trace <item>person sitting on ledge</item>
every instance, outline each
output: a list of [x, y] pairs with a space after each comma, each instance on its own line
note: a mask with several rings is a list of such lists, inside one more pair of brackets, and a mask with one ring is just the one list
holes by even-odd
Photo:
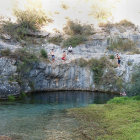
[[73, 53], [72, 46], [70, 44], [70, 47], [68, 49], [68, 53], [71, 52], [72, 52], [73, 55]]

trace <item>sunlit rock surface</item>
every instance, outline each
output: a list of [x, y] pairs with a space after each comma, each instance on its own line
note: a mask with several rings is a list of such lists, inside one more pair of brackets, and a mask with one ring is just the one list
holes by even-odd
[[[112, 54], [116, 55], [116, 52], [114, 52], [107, 50], [107, 46], [109, 45], [110, 41], [110, 35], [105, 35], [101, 36], [100, 34], [95, 34], [90, 36], [91, 40], [87, 40], [84, 44], [79, 45], [73, 48], [73, 54], [69, 53], [68, 55], [67, 50], [69, 48], [62, 48], [57, 45], [47, 43], [35, 48], [37, 52], [43, 48], [50, 54], [52, 48], [54, 51], [56, 63], [52, 63], [42, 62], [33, 64], [33, 66], [29, 72], [25, 73], [22, 79], [24, 84], [21, 84], [15, 80], [10, 80], [12, 76], [21, 76], [17, 71], [17, 60], [5, 58], [5, 57], [0, 58], [0, 97], [5, 98], [10, 95], [19, 95], [20, 91], [24, 91], [25, 93], [34, 91], [59, 90], [91, 90], [96, 91], [94, 90], [104, 91], [119, 92], [117, 88], [112, 85], [108, 85], [108, 87], [104, 87], [103, 85], [99, 86], [95, 84], [93, 80], [94, 74], [88, 67], [81, 67], [77, 64], [75, 64], [73, 60], [83, 58], [87, 60], [94, 58], [100, 58], [103, 56], [107, 56]], [[136, 64], [139, 65], [140, 59], [140, 54], [130, 55], [123, 54], [119, 53], [121, 57], [121, 61], [120, 68], [114, 68], [117, 76], [123, 79], [124, 83], [129, 82], [131, 79], [132, 73], [134, 70], [133, 66]], [[137, 42], [137, 47], [140, 48], [140, 35], [120, 35], [117, 37], [125, 39], [128, 38], [136, 42]], [[2, 41], [0, 41], [1, 50], [2, 49], [8, 48], [14, 51], [17, 46], [11, 45]], [[67, 59], [66, 63], [63, 63], [62, 59], [62, 54], [65, 49], [67, 55]], [[49, 60], [52, 61], [52, 57], [49, 54]], [[33, 49], [32, 47], [29, 49]], [[116, 62], [117, 64], [117, 59]]]

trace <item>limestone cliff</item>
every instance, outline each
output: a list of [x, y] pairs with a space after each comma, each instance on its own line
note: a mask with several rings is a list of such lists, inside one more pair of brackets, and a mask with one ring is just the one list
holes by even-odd
[[[87, 60], [93, 58], [99, 58], [103, 56], [107, 56], [111, 54], [115, 54], [115, 52], [111, 52], [106, 49], [109, 44], [110, 39], [106, 37], [94, 36], [91, 41], [86, 41], [84, 45], [79, 45], [73, 49], [74, 53], [73, 55], [71, 54], [67, 55], [67, 59], [66, 63], [62, 63], [61, 59], [63, 50], [67, 50], [67, 48], [62, 48], [59, 46], [52, 44], [45, 44], [41, 46], [43, 47], [36, 48], [37, 51], [44, 47], [49, 53], [53, 47], [55, 53], [56, 59], [56, 63], [54, 64], [42, 62], [37, 62], [32, 64], [32, 68], [28, 71], [21, 77], [20, 72], [17, 71], [18, 60], [11, 59], [6, 57], [1, 57], [0, 60], [0, 98], [6, 98], [10, 95], [16, 95], [20, 94], [20, 91], [24, 91], [25, 93], [35, 91], [61, 90], [93, 90], [93, 91], [97, 90], [102, 91], [119, 92], [119, 89], [115, 86], [110, 84], [105, 87], [103, 85], [99, 85], [95, 84], [94, 80], [94, 73], [87, 67], [80, 67], [78, 64], [71, 62], [75, 59], [83, 58]], [[131, 80], [131, 74], [133, 71], [133, 67], [136, 63], [138, 65], [140, 61], [140, 55], [138, 54], [132, 55], [120, 54], [121, 58], [121, 67], [115, 69], [116, 75], [122, 79], [124, 84], [125, 83]], [[139, 35], [134, 35], [132, 36], [127, 36], [127, 38], [130, 38], [135, 41], [138, 41], [138, 49], [139, 47]], [[22, 79], [20, 83], [13, 78], [18, 77]], [[49, 59], [51, 60], [51, 56]], [[116, 62], [117, 64], [117, 59]]]

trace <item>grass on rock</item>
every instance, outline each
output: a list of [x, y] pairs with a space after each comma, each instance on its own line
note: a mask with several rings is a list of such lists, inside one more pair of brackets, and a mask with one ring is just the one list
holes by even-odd
[[87, 138], [101, 140], [139, 140], [140, 138], [140, 118], [140, 107], [140, 98], [136, 97], [131, 98], [125, 97], [116, 97], [108, 102], [107, 104], [99, 105], [90, 105], [84, 108], [79, 108], [71, 109], [69, 110], [69, 114], [70, 116], [74, 116], [76, 118], [80, 121], [81, 125], [78, 130], [84, 134]]
[[122, 52], [127, 52], [125, 51], [130, 52], [131, 52], [139, 54], [140, 52], [137, 47], [137, 42], [131, 41], [133, 40], [118, 38], [111, 38], [110, 41], [110, 45], [106, 48], [109, 50], [117, 52], [117, 51]]

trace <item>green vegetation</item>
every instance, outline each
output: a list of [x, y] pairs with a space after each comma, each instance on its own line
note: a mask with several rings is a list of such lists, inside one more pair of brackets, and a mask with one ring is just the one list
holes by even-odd
[[83, 35], [74, 35], [64, 41], [63, 44], [64, 47], [72, 45], [72, 47], [76, 47], [78, 45], [83, 43], [85, 36]]
[[106, 58], [107, 57], [102, 57], [101, 59], [97, 59], [93, 58], [90, 60], [88, 61], [92, 64], [89, 65], [91, 65], [91, 69], [94, 73], [94, 77], [93, 75], [94, 79], [94, 81], [96, 84], [100, 84], [98, 83], [100, 82], [103, 75], [104, 69], [104, 68], [108, 67], [105, 65], [110, 63], [109, 62]]
[[13, 53], [11, 53], [9, 57], [12, 58], [13, 58], [19, 61], [19, 63], [17, 63], [17, 72], [19, 72], [19, 75], [14, 77], [15, 78], [15, 82], [16, 80], [20, 85], [24, 85], [26, 80], [25, 80], [24, 76], [27, 75], [32, 68], [33, 67], [33, 63], [39, 62], [39, 58], [35, 55], [29, 52], [25, 49], [21, 49], [19, 50], [18, 50]]
[[93, 79], [96, 84], [96, 86], [100, 86], [102, 85], [106, 88], [108, 89], [109, 87], [111, 90], [112, 86], [114, 89], [114, 87], [118, 89], [119, 90], [121, 90], [122, 86], [122, 79], [116, 76], [116, 74], [113, 67], [114, 67], [116, 66], [112, 63], [104, 56], [105, 57], [103, 57], [99, 59], [91, 58], [93, 59], [88, 60], [88, 61], [82, 58], [79, 59], [77, 63], [78, 63], [79, 66], [84, 67], [90, 67], [91, 71], [93, 71]]
[[134, 29], [135, 25], [135, 24], [130, 21], [129, 21], [125, 19], [123, 20], [122, 20], [118, 23], [114, 24], [117, 26], [129, 27], [133, 27]]
[[128, 66], [131, 66], [132, 64], [133, 63], [129, 61], [127, 62]]
[[139, 134], [140, 129], [139, 124], [140, 126], [140, 115], [139, 111], [140, 101], [140, 96], [136, 96], [132, 98], [124, 97], [117, 97], [111, 100], [106, 104], [100, 105], [90, 105], [84, 108], [77, 108], [68, 110], [70, 116], [77, 118], [80, 122], [81, 126], [76, 130], [80, 133], [81, 133], [87, 137], [87, 139], [108, 140], [139, 140], [140, 138], [140, 132]]
[[118, 23], [114, 23], [114, 24], [110, 22], [104, 23], [100, 22], [102, 23], [99, 23], [99, 27], [103, 27], [107, 29], [105, 30], [109, 33], [110, 33], [110, 29], [114, 27], [115, 27], [120, 31], [118, 32], [122, 33], [126, 32], [126, 29], [124, 28], [130, 27], [134, 28], [135, 26], [132, 22], [128, 21], [126, 20], [127, 19], [123, 20]]
[[10, 83], [11, 82], [15, 80], [14, 77], [15, 79], [14, 75], [11, 75], [9, 78]]
[[27, 96], [26, 95], [23, 91], [22, 92], [21, 90], [19, 97], [19, 99], [21, 99]]
[[133, 96], [140, 95], [140, 67], [139, 66], [135, 66], [134, 68], [135, 70], [132, 74], [132, 78], [131, 82], [126, 84], [125, 89], [128, 96]]
[[45, 49], [41, 49], [41, 51], [40, 52], [42, 57], [47, 58], [48, 58], [48, 55], [46, 50]]
[[20, 41], [18, 40], [26, 38], [26, 34], [30, 31], [38, 31], [36, 30], [40, 29], [41, 25], [46, 24], [52, 22], [52, 21], [48, 16], [42, 6], [42, 4], [40, 0], [31, 1], [27, 0], [27, 4], [25, 6], [24, 4], [25, 8], [24, 10], [20, 10], [17, 6], [14, 6], [13, 11], [13, 13], [17, 19], [17, 20], [14, 24], [11, 20], [11, 19], [2, 22], [2, 26], [1, 30], [6, 33], [9, 34], [14, 41]]
[[116, 57], [114, 55], [110, 55], [110, 59], [114, 59]]
[[85, 24], [82, 25], [80, 22], [81, 21], [76, 20], [74, 21], [72, 20], [68, 20], [64, 28], [63, 29], [67, 35], [68, 34], [72, 36], [75, 35], [89, 35], [93, 34], [94, 29], [91, 25]]
[[83, 58], [80, 58], [78, 63], [80, 67], [86, 67], [88, 65], [88, 61]]
[[115, 38], [113, 39], [114, 38], [110, 39], [110, 46], [107, 47], [108, 50], [115, 51], [125, 52], [126, 51], [132, 51], [138, 53], [140, 53], [136, 46], [137, 43], [128, 39], [125, 40], [120, 38]]
[[60, 45], [61, 41], [62, 43], [63, 38], [60, 36], [56, 37], [53, 37], [48, 40], [49, 43], [54, 43], [52, 44]]
[[110, 29], [113, 27], [122, 27], [120, 26], [127, 27], [133, 27], [134, 29], [135, 25], [135, 24], [125, 19], [123, 20], [119, 21], [121, 22], [115, 23], [114, 24], [110, 22], [104, 23], [100, 22], [102, 23], [99, 23], [99, 27], [104, 27]]
[[15, 99], [16, 98], [12, 95], [8, 96], [8, 98], [9, 101], [14, 101]]
[[84, 42], [85, 38], [85, 36], [87, 36], [93, 34], [94, 30], [95, 29], [91, 26], [93, 25], [83, 24], [83, 25], [79, 22], [81, 21], [75, 20], [76, 21], [68, 20], [64, 28], [62, 29], [64, 30], [66, 34], [70, 35], [71, 37], [65, 40], [64, 39], [63, 46], [65, 47], [70, 45], [70, 44], [74, 47]]
[[3, 49], [5, 50], [1, 50], [1, 55], [4, 56], [9, 56], [10, 54], [10, 50], [8, 49]]
[[110, 22], [106, 22], [108, 23], [99, 23], [99, 27], [103, 27], [107, 29], [105, 30], [109, 33], [110, 33], [110, 29], [113, 28], [114, 25]]

